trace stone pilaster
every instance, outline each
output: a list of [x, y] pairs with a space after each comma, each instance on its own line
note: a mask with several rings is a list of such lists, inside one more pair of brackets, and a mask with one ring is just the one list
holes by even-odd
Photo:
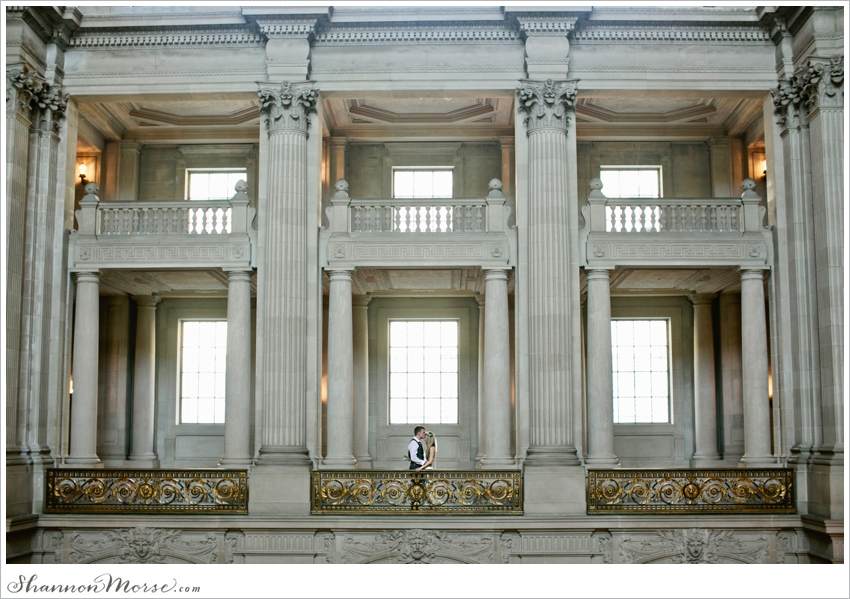
[[96, 467], [102, 465], [96, 453], [99, 328], [99, 272], [81, 272], [76, 275], [77, 284], [74, 341], [73, 382], [74, 386], [71, 407], [71, 432], [70, 453], [66, 460], [66, 464], [71, 467]]
[[477, 294], [475, 298], [479, 306], [478, 331], [477, 395], [477, 426], [478, 448], [475, 458], [476, 467], [480, 467], [482, 459], [486, 453], [486, 445], [487, 437], [484, 422], [484, 363], [485, 345], [486, 303], [485, 296]]
[[617, 466], [618, 462], [614, 449], [613, 406], [612, 353], [610, 290], [610, 275], [608, 269], [587, 270], [587, 358], [586, 362], [587, 396], [587, 465], [597, 467]]
[[485, 270], [486, 289], [483, 373], [483, 392], [480, 398], [483, 404], [481, 410], [483, 421], [480, 426], [487, 441], [487, 450], [481, 461], [482, 468], [502, 468], [514, 466], [514, 461], [510, 445], [510, 382], [510, 347], [507, 285], [509, 271], [502, 269]]
[[328, 350], [327, 375], [328, 379], [327, 420], [327, 454], [322, 463], [327, 467], [338, 469], [353, 469], [356, 463], [353, 454], [353, 388], [354, 382], [353, 359], [352, 284], [352, 272], [347, 270], [329, 270], [330, 286], [328, 320]]
[[155, 310], [161, 298], [154, 296], [133, 296], [137, 309], [134, 380], [131, 444], [131, 451], [128, 459], [133, 467], [152, 468], [159, 468], [159, 461], [154, 450], [156, 387], [155, 389], [156, 341], [156, 325]]
[[353, 296], [352, 301], [353, 368], [353, 400], [354, 404], [353, 427], [353, 450], [358, 469], [368, 469], [372, 467], [372, 459], [369, 453], [368, 443], [369, 439], [369, 372], [368, 349], [368, 306], [371, 296]]
[[718, 450], [716, 393], [713, 325], [712, 316], [712, 301], [716, 296], [712, 294], [694, 294], [689, 297], [694, 307], [694, 382], [695, 450], [692, 466], [699, 467], [721, 466]]
[[263, 402], [262, 443], [256, 464], [260, 466], [276, 464], [309, 465], [306, 443], [306, 380], [307, 238], [309, 226], [315, 227], [315, 218], [306, 196], [308, 113], [315, 108], [317, 93], [309, 84], [300, 86], [284, 83], [279, 88], [263, 86], [259, 93], [262, 113], [266, 123], [267, 142], [267, 199], [264, 207], [262, 260], [263, 268], [258, 274], [258, 295], [264, 311], [262, 356], [263, 384], [260, 396]]
[[224, 453], [218, 465], [230, 467], [250, 465], [253, 455], [250, 440], [251, 418], [251, 307], [250, 287], [251, 271], [228, 271], [227, 337], [225, 396], [225, 428]]
[[744, 409], [745, 453], [741, 461], [747, 467], [761, 467], [777, 465], [770, 447], [770, 419], [768, 385], [767, 343], [763, 270], [741, 270], [742, 347], [743, 403]]
[[807, 119], [810, 131], [812, 189], [814, 221], [814, 252], [816, 272], [817, 304], [822, 402], [823, 445], [819, 450], [827, 458], [843, 464], [844, 356], [843, 332], [844, 328], [844, 172], [843, 140], [844, 120], [844, 56], [837, 55], [829, 58], [811, 57], [797, 77], [808, 111]]
[[526, 81], [518, 90], [520, 111], [524, 112], [528, 139], [528, 262], [529, 266], [527, 299], [528, 303], [530, 402], [530, 443], [526, 465], [579, 465], [572, 437], [572, 376], [573, 305], [578, 305], [578, 294], [571, 284], [570, 268], [574, 261], [571, 255], [571, 230], [576, 224], [564, 199], [569, 197], [567, 133], [576, 93], [576, 81], [546, 82]]
[[729, 197], [732, 195], [730, 149], [729, 138], [725, 137], [720, 137], [716, 138], [707, 138], [705, 142], [708, 148], [710, 163], [711, 187], [713, 197]]
[[142, 146], [139, 142], [131, 140], [126, 140], [121, 142], [120, 149], [120, 158], [117, 183], [118, 185], [118, 201], [137, 201], [139, 188], [139, 172]]

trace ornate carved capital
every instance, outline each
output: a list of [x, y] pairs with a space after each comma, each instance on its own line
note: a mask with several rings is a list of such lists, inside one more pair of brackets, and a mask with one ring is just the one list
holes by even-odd
[[550, 128], [560, 128], [565, 129], [570, 121], [566, 111], [575, 107], [578, 80], [556, 81], [549, 79], [544, 82], [534, 81], [525, 81], [522, 86], [516, 89], [519, 96], [519, 110], [524, 111], [527, 115], [524, 121], [530, 133], [533, 129]]
[[312, 82], [302, 85], [295, 86], [290, 82], [284, 82], [277, 88], [266, 86], [261, 86], [259, 93], [261, 113], [266, 114], [266, 122], [269, 132], [280, 130], [294, 130], [306, 132], [309, 125], [308, 113], [315, 109], [318, 91], [312, 87]]
[[772, 95], [778, 124], [785, 128], [796, 128], [799, 124], [801, 93], [796, 81], [780, 80], [777, 88], [770, 90]]
[[843, 84], [844, 72], [844, 55], [837, 55], [829, 58], [817, 57], [810, 58], [796, 77], [803, 98], [809, 107], [842, 107], [844, 100]]
[[41, 118], [40, 129], [44, 131], [58, 131], [59, 126], [61, 121], [65, 116], [69, 94], [63, 94], [61, 90], [61, 86], [56, 85], [44, 84], [38, 93], [33, 96], [34, 108], [36, 107], [40, 110]]
[[28, 114], [32, 108], [32, 102], [35, 96], [40, 94], [45, 82], [35, 73], [23, 64], [22, 66], [7, 70], [6, 102], [7, 112], [20, 111]]

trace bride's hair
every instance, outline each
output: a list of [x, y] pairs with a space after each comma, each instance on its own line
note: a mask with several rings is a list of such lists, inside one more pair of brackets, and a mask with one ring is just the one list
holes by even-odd
[[436, 437], [432, 431], [426, 431], [425, 443], [426, 447], [426, 454], [432, 445], [436, 451], [437, 449], [437, 441]]

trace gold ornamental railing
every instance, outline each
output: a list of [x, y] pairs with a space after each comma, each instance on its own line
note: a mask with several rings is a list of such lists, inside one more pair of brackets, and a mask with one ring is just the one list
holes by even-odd
[[794, 470], [785, 468], [766, 469], [588, 469], [587, 490], [588, 514], [777, 514], [795, 513], [794, 488]]
[[437, 515], [502, 514], [517, 515], [523, 513], [522, 472], [513, 470], [439, 470], [417, 473], [413, 471], [366, 470], [362, 471], [313, 471], [312, 514], [424, 514]]
[[155, 470], [140, 469], [49, 469], [46, 474], [46, 490], [45, 513], [82, 513], [229, 514], [248, 514], [247, 470], [204, 470], [182, 469]]

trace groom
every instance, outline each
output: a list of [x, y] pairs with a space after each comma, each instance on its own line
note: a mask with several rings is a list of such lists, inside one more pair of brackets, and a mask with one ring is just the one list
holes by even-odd
[[426, 431], [424, 426], [416, 426], [414, 430], [414, 435], [408, 446], [407, 453], [410, 460], [410, 464], [409, 469], [420, 473], [425, 462], [424, 455], [424, 450], [421, 441], [426, 435]]

